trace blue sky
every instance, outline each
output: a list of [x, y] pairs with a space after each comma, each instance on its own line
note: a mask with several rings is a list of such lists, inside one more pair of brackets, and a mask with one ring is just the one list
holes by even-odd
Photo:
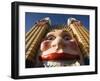
[[63, 25], [67, 24], [67, 19], [70, 17], [76, 18], [76, 19], [81, 21], [85, 27], [89, 30], [89, 16], [87, 15], [81, 15], [67, 14], [58, 14], [44, 13], [38, 13], [26, 12], [25, 15], [25, 30], [26, 32], [34, 25], [36, 21], [40, 20], [46, 17], [49, 17], [51, 20], [51, 24], [54, 25], [60, 25], [65, 24]]

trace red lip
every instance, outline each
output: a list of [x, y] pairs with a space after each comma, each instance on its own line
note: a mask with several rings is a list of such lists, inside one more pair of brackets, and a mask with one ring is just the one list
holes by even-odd
[[44, 61], [57, 60], [67, 60], [80, 59], [80, 56], [79, 55], [75, 55], [64, 53], [50, 53], [52, 54], [43, 55], [43, 53], [40, 57], [39, 55], [39, 59], [40, 61]]

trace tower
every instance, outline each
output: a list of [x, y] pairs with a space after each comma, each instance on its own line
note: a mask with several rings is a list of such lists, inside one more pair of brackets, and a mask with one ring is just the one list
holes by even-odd
[[47, 17], [43, 19], [36, 22], [34, 26], [25, 34], [25, 53], [26, 51], [25, 55], [26, 63], [26, 67], [33, 67], [35, 62], [35, 57], [39, 46], [42, 39], [48, 30], [50, 26], [51, 22], [49, 18], [50, 17]]
[[[67, 26], [66, 29], [71, 33], [72, 33], [77, 42], [82, 53], [84, 58], [84, 62], [85, 61], [89, 59], [89, 34], [88, 30], [84, 27], [81, 21], [77, 20], [74, 18], [69, 18], [67, 22]], [[85, 63], [88, 64], [90, 63]]]

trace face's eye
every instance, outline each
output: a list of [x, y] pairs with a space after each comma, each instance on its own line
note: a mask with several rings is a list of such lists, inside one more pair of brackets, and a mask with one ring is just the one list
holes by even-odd
[[54, 35], [50, 35], [46, 37], [46, 40], [54, 40], [56, 37]]
[[71, 37], [67, 35], [66, 35], [62, 38], [66, 41], [67, 41], [71, 39]]

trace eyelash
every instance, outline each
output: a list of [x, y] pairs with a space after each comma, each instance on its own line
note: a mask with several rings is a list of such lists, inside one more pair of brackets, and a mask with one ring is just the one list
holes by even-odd
[[46, 40], [54, 40], [56, 37], [52, 35], [51, 35], [47, 37], [46, 36]]
[[65, 40], [69, 40], [72, 39], [68, 36], [66, 35], [62, 38]]

